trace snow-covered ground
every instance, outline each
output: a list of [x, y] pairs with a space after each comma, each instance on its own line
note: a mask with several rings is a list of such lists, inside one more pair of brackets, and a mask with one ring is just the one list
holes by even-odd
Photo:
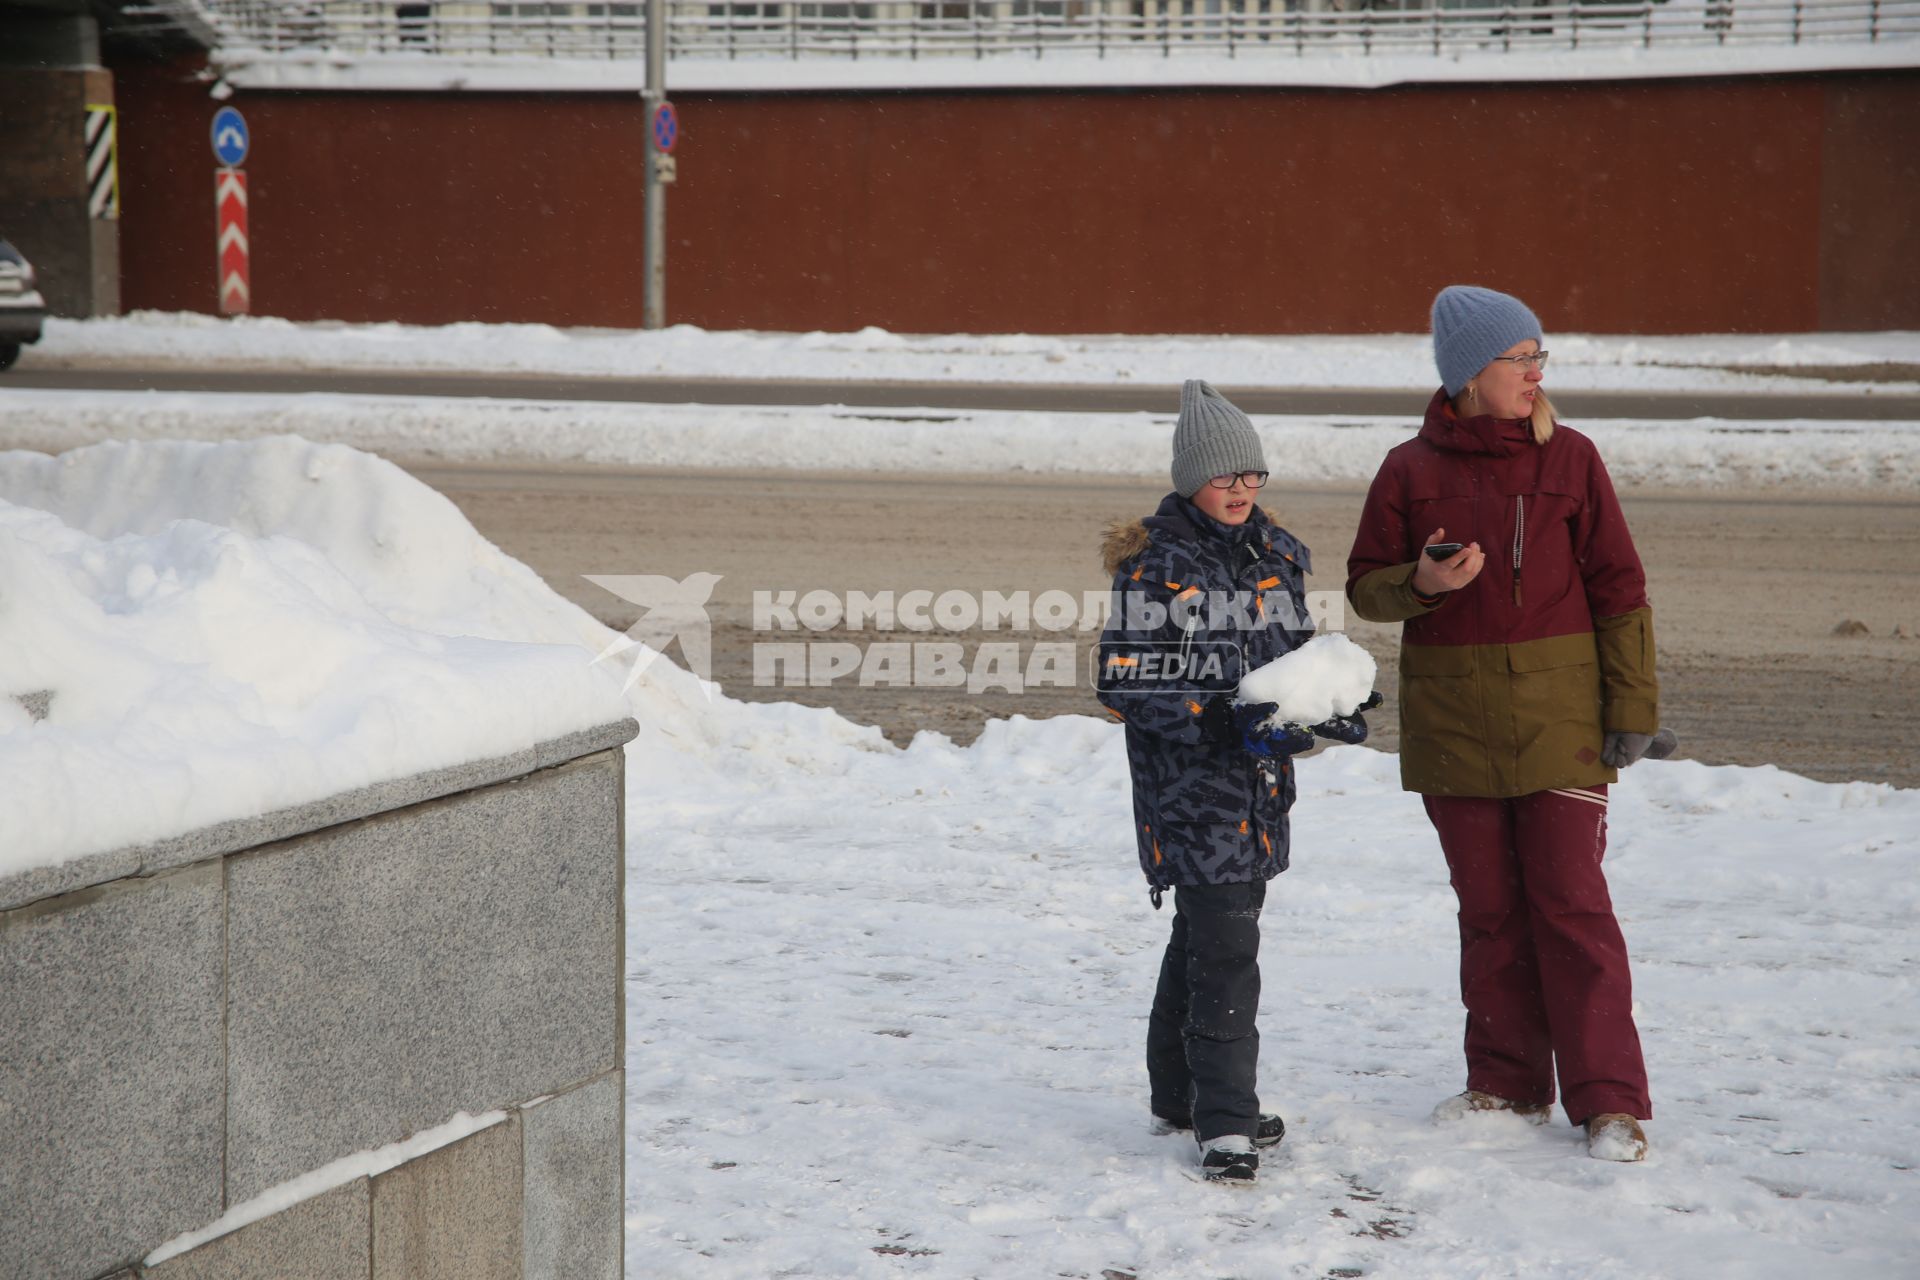
[[[1264, 952], [1262, 1101], [1286, 1114], [1291, 1131], [1251, 1191], [1191, 1182], [1188, 1140], [1148, 1134], [1141, 1037], [1167, 915], [1150, 910], [1134, 860], [1120, 729], [1094, 717], [996, 721], [967, 749], [928, 733], [904, 750], [826, 710], [716, 698], [677, 666], [653, 662], [627, 695], [642, 732], [628, 750], [628, 1274], [694, 1277], [1281, 1277], [1777, 1277], [1911, 1275], [1920, 1256], [1920, 1024], [1913, 922], [1920, 907], [1920, 791], [1815, 783], [1771, 769], [1643, 762], [1616, 788], [1609, 865], [1636, 965], [1639, 1016], [1655, 1089], [1654, 1154], [1642, 1167], [1591, 1161], [1566, 1125], [1534, 1130], [1501, 1115], [1438, 1131], [1423, 1117], [1461, 1082], [1451, 894], [1428, 826], [1385, 754], [1341, 747], [1301, 761], [1293, 865], [1268, 898]], [[55, 619], [84, 629], [136, 599], [93, 589], [121, 564], [146, 563], [156, 585], [194, 580], [212, 543], [232, 564], [304, 565], [307, 584], [325, 576], [340, 629], [462, 635], [542, 646], [568, 642], [581, 672], [612, 635], [482, 540], [424, 486], [295, 441], [232, 445], [220, 471], [183, 466], [195, 448], [114, 446], [120, 484], [64, 489], [53, 477], [99, 463], [1, 456], [0, 517], [76, 554], [48, 571], [85, 602]], [[228, 588], [242, 618], [273, 609], [288, 575], [237, 573]], [[57, 698], [49, 720], [0, 722], [0, 751], [55, 741], [67, 709]], [[236, 703], [281, 677], [245, 658], [212, 670]], [[35, 601], [0, 591], [0, 628], [16, 628]], [[148, 699], [126, 713], [177, 734], [168, 707]], [[192, 520], [143, 528], [120, 507]], [[8, 767], [5, 808], [23, 803]], [[313, 520], [329, 504], [354, 518]]]
[[[475, 371], [607, 377], [740, 378], [869, 381], [1171, 385], [1202, 376], [1222, 387], [1406, 388], [1429, 392], [1436, 384], [1429, 338], [1423, 334], [1315, 337], [908, 335], [870, 328], [851, 333], [714, 332], [680, 324], [660, 331], [565, 329], [533, 324], [441, 326], [306, 324], [270, 318], [223, 319], [195, 314], [145, 312], [87, 321], [49, 320], [42, 343], [26, 349], [22, 368], [120, 364], [152, 367]], [[1837, 367], [1891, 363], [1920, 365], [1920, 332], [1642, 337], [1548, 333], [1550, 387], [1648, 391], [1860, 390], [1870, 386], [1735, 373], [1719, 366]], [[1920, 383], [1881, 383], [1888, 390], [1916, 391]]]
[[1499, 1115], [1440, 1131], [1426, 1113], [1463, 1084], [1452, 895], [1429, 825], [1386, 754], [1340, 747], [1301, 763], [1291, 869], [1274, 884], [1263, 923], [1261, 1100], [1287, 1117], [1290, 1134], [1246, 1194], [1190, 1182], [1191, 1141], [1147, 1130], [1143, 1029], [1168, 917], [1149, 909], [1130, 847], [1121, 734], [1089, 718], [997, 722], [968, 750], [924, 737], [903, 753], [855, 735], [820, 732], [796, 751], [774, 723], [744, 736], [727, 786], [661, 794], [637, 779], [629, 807], [629, 1275], [719, 1278], [1063, 1276], [1213, 1277], [1771, 1277], [1911, 1275], [1920, 1256], [1920, 1122], [1913, 921], [1920, 904], [1920, 792], [1812, 783], [1774, 770], [1648, 762], [1615, 789], [1609, 875], [1635, 963], [1638, 1017], [1654, 1089], [1653, 1154], [1643, 1167], [1594, 1162], [1564, 1122], [1541, 1130]]

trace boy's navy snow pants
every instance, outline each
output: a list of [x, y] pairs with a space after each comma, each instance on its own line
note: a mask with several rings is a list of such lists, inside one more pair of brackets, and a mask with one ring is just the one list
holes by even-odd
[[1629, 958], [1601, 866], [1606, 844], [1607, 788], [1603, 785], [1540, 792], [1509, 799], [1426, 796], [1424, 804], [1438, 834], [1458, 899], [1468, 1087], [1527, 1105], [1553, 1102], [1556, 1065], [1564, 1108], [1575, 1125], [1605, 1112], [1651, 1118], [1647, 1078], [1633, 1013]]
[[1170, 1119], [1190, 1117], [1197, 1142], [1233, 1134], [1255, 1137], [1259, 1113], [1256, 1080], [1259, 1038], [1255, 1023], [1260, 998], [1259, 917], [1266, 893], [1266, 881], [1212, 886], [1179, 886], [1173, 891], [1175, 911], [1149, 1022], [1147, 1055], [1152, 1113]]

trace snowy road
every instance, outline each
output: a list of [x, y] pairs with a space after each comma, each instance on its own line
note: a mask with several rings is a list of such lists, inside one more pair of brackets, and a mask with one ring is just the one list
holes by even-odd
[[[1172, 414], [1174, 398], [1166, 387], [1040, 383], [764, 378], [622, 378], [557, 374], [390, 372], [367, 370], [194, 370], [171, 366], [132, 369], [113, 367], [48, 368], [35, 364], [7, 376], [6, 388], [114, 392], [158, 391], [255, 395], [329, 395], [479, 398], [539, 401], [732, 406], [825, 406], [1063, 412]], [[1838, 390], [1644, 390], [1574, 389], [1555, 401], [1566, 418], [1685, 420], [1705, 417], [1749, 421], [1816, 419], [1863, 421], [1920, 421], [1920, 395], [1896, 386]], [[1272, 415], [1404, 415], [1430, 388], [1239, 386], [1222, 383], [1222, 390], [1248, 413]]]
[[[1085, 687], [1042, 687], [1013, 692], [861, 685], [848, 676], [821, 687], [755, 687], [754, 591], [963, 589], [1099, 591], [1107, 585], [1092, 551], [1099, 529], [1118, 515], [1146, 511], [1158, 497], [1158, 477], [819, 474], [764, 469], [667, 472], [569, 466], [434, 464], [409, 468], [457, 505], [487, 538], [536, 570], [552, 588], [615, 627], [634, 622], [632, 606], [582, 575], [610, 572], [720, 573], [712, 600], [714, 677], [734, 696], [830, 706], [903, 744], [925, 727], [969, 743], [989, 716], [1097, 714]], [[1899, 588], [1920, 561], [1920, 506], [1904, 494], [1853, 491], [1649, 494], [1635, 489], [1623, 498], [1656, 603], [1666, 722], [1680, 733], [1687, 757], [1719, 763], [1772, 763], [1831, 781], [1870, 780], [1920, 786], [1920, 718], [1891, 708], [1920, 708], [1920, 640], [1897, 638], [1896, 626], [1920, 633], [1920, 601]], [[1337, 588], [1365, 488], [1361, 482], [1310, 487], [1277, 480], [1262, 501], [1315, 550], [1314, 587]], [[1347, 630], [1382, 662], [1381, 687], [1395, 699], [1399, 630], [1347, 617]], [[1796, 607], [1756, 627], [1754, 601], [1773, 592]], [[867, 646], [897, 636], [856, 627], [821, 638]], [[1397, 747], [1393, 702], [1376, 722], [1378, 747]], [[976, 629], [951, 636], [969, 649], [1008, 637]], [[1816, 689], [1819, 714], [1784, 715]], [[1833, 635], [1843, 617], [1861, 621], [1865, 635]], [[875, 537], [876, 522], [914, 533]], [[714, 519], [739, 504], [749, 519]], [[1094, 634], [1076, 633], [1083, 662]]]

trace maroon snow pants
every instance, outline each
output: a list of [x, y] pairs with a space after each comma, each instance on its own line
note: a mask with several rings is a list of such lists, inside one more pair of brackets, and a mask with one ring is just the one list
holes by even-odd
[[1556, 1064], [1563, 1106], [1576, 1126], [1597, 1114], [1624, 1113], [1643, 1120], [1651, 1117], [1646, 1074], [1632, 1007], [1628, 953], [1613, 910], [1601, 864], [1606, 842], [1607, 787], [1555, 789], [1507, 799], [1425, 796], [1425, 806], [1438, 834], [1458, 899], [1468, 1087], [1527, 1105], [1553, 1102]]

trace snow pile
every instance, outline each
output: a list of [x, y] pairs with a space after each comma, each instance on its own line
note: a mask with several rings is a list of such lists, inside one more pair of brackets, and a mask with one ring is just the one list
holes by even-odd
[[1349, 715], [1372, 693], [1378, 668], [1374, 658], [1363, 648], [1339, 632], [1316, 636], [1304, 645], [1269, 662], [1246, 674], [1239, 684], [1237, 699], [1244, 703], [1275, 703], [1278, 708], [1268, 723], [1319, 724], [1335, 716]]
[[[386, 462], [344, 447], [284, 438], [245, 444], [104, 444], [58, 456], [0, 453], [0, 768], [9, 799], [0, 809], [0, 873], [36, 867], [318, 799], [383, 780], [504, 754], [625, 716], [616, 673], [592, 663], [593, 620], [566, 616], [537, 576], [478, 537], [455, 508]], [[18, 696], [46, 692], [44, 719], [35, 721]]]
[[[1172, 406], [1183, 379], [1202, 376], [1222, 387], [1386, 387], [1422, 392], [1409, 412], [1417, 414], [1437, 382], [1428, 335], [1282, 336], [947, 334], [902, 335], [871, 327], [848, 333], [712, 331], [682, 324], [656, 331], [557, 328], [538, 324], [307, 324], [266, 317], [225, 319], [189, 313], [141, 313], [89, 320], [49, 319], [42, 343], [26, 349], [21, 368], [176, 365], [197, 370], [261, 368], [517, 372], [547, 376], [690, 379], [751, 377], [795, 380], [1170, 385]], [[1639, 337], [1549, 333], [1551, 389], [1859, 391], [1859, 385], [1745, 374], [1714, 366], [1920, 364], [1920, 332]], [[1424, 308], [1408, 322], [1424, 324]], [[1912, 390], [1913, 383], [1881, 386]]]
[[[974, 473], [1097, 474], [1164, 478], [1178, 395], [1178, 382], [1169, 384], [1165, 414], [690, 406], [419, 397], [16, 391], [0, 394], [0, 436], [54, 450], [114, 438], [246, 439], [288, 432], [413, 460], [562, 462], [654, 467]], [[1788, 420], [1757, 423], [1699, 419], [1573, 421], [1599, 445], [1617, 485], [1666, 485], [1690, 488], [1803, 486], [1907, 491], [1920, 485], [1920, 431], [1913, 422]], [[1412, 436], [1425, 398], [1410, 394], [1404, 416], [1256, 416], [1254, 420], [1280, 484], [1368, 482], [1387, 450]]]

